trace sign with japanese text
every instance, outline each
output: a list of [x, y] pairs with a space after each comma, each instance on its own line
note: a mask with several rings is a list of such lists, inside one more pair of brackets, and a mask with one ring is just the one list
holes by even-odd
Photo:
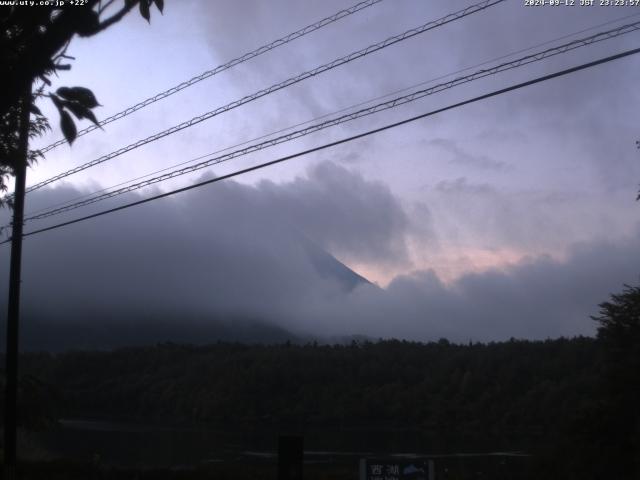
[[377, 459], [369, 458], [360, 460], [360, 480], [434, 480], [434, 466], [432, 460], [418, 459]]

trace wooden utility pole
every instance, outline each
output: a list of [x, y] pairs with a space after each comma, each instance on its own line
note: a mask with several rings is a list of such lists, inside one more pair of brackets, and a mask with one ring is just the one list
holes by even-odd
[[6, 379], [4, 432], [4, 449], [5, 479], [10, 480], [16, 479], [17, 451], [17, 402], [18, 368], [19, 322], [20, 300], [21, 266], [24, 206], [29, 133], [30, 112], [32, 99], [31, 84], [29, 84], [23, 95], [20, 107], [18, 148], [15, 167], [15, 184], [12, 227], [10, 269], [5, 365]]

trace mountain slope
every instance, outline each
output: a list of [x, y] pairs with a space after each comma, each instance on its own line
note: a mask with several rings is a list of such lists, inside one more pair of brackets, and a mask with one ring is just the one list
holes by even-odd
[[[116, 306], [111, 309], [99, 309], [86, 304], [66, 311], [42, 311], [39, 305], [29, 305], [21, 321], [21, 349], [33, 351], [40, 350], [50, 351], [110, 349], [128, 346], [149, 345], [170, 341], [175, 343], [204, 344], [220, 341], [250, 343], [281, 343], [287, 341], [298, 343], [311, 340], [311, 336], [295, 334], [273, 323], [270, 318], [238, 312], [234, 313], [196, 313], [178, 310], [168, 311], [152, 306], [127, 308]], [[299, 244], [318, 277], [337, 284], [346, 295], [359, 285], [370, 284], [368, 280], [354, 272], [330, 254], [307, 239], [302, 239]], [[4, 344], [4, 329], [0, 339], [3, 348]]]

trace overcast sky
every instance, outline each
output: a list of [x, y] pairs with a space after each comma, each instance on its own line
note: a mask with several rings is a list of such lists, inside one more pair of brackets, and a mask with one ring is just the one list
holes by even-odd
[[[298, 332], [391, 336], [426, 340], [446, 336], [455, 340], [494, 340], [512, 337], [541, 338], [593, 333], [598, 303], [640, 277], [640, 204], [634, 201], [640, 184], [637, 75], [640, 57], [630, 57], [451, 111], [238, 178], [24, 240], [24, 309], [66, 312], [78, 308], [117, 312], [124, 308], [251, 314]], [[28, 196], [27, 213], [400, 90], [471, 67], [548, 41], [554, 42], [508, 59], [640, 20], [638, 7], [526, 7], [523, 0], [511, 0], [385, 49], [136, 150]], [[102, 118], [355, 3], [351, 1], [254, 0], [205, 2], [168, 0], [163, 17], [154, 9], [150, 26], [136, 13], [93, 40], [74, 40], [68, 53], [76, 57], [72, 71], [61, 74], [54, 86], [90, 86], [103, 106], [96, 113]], [[474, 3], [455, 0], [385, 0], [374, 6], [190, 88], [53, 151], [28, 174], [29, 185], [319, 65]], [[326, 143], [515, 83], [639, 46], [640, 34], [636, 32], [434, 95], [392, 111], [383, 112], [139, 192], [143, 197]], [[300, 244], [306, 238], [382, 288], [364, 285], [349, 292], [316, 270]], [[26, 231], [139, 198], [138, 193], [27, 226]], [[52, 133], [34, 144], [43, 146], [62, 136], [55, 124]], [[7, 272], [3, 270], [0, 285], [5, 293]], [[57, 118], [45, 102], [41, 108]], [[6, 266], [7, 246], [0, 253]]]

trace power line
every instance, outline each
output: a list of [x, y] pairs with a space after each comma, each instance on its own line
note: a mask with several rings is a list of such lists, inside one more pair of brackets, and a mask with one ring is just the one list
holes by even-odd
[[428, 31], [478, 12], [482, 11], [506, 0], [484, 0], [473, 5], [397, 35], [362, 49], [300, 74], [211, 111], [196, 117], [163, 131], [119, 149], [101, 157], [33, 185], [27, 188], [28, 193], [54, 182], [102, 163], [139, 147], [157, 140], [197, 124], [245, 104], [337, 67]]
[[[184, 89], [233, 67], [293, 41], [337, 21], [378, 3], [383, 0], [366, 0], [307, 26], [234, 59], [213, 69], [206, 71], [179, 84], [144, 100], [99, 122], [99, 126], [93, 124], [79, 131], [77, 137], [82, 136], [105, 125], [129, 115], [145, 107], [170, 96]], [[44, 153], [68, 142], [64, 139], [61, 139], [39, 150]]]
[[188, 160], [174, 164], [116, 184], [85, 194], [42, 208], [30, 213], [32, 217], [42, 212], [48, 211], [61, 206], [65, 206], [81, 200], [148, 177], [200, 160], [209, 156], [218, 154], [256, 141], [261, 140], [310, 123], [357, 108], [388, 97], [409, 91], [445, 78], [519, 54], [589, 31], [635, 17], [640, 16], [640, 13], [624, 16], [583, 29], [522, 49], [505, 54], [461, 69], [384, 94], [313, 118], [260, 136], [252, 138], [218, 150], [204, 154]]
[[539, 52], [458, 78], [384, 102], [338, 117], [256, 144], [186, 167], [137, 183], [93, 197], [27, 217], [24, 221], [38, 220], [73, 210], [81, 207], [136, 190], [217, 164], [320, 131], [324, 129], [406, 104], [436, 93], [482, 78], [526, 65], [591, 44], [623, 35], [640, 29], [640, 21], [630, 24], [621, 26], [608, 31], [599, 33]]
[[[566, 75], [625, 57], [640, 53], [640, 47], [586, 63], [504, 88], [419, 115], [329, 143], [238, 171], [150, 197], [72, 220], [36, 230], [23, 234], [23, 237], [34, 235], [91, 219], [170, 196], [241, 175], [312, 153], [365, 137], [428, 117], [449, 110], [480, 101], [528, 86]], [[0, 242], [0, 245], [8, 243], [11, 239]]]
[[333, 126], [416, 100], [452, 87], [537, 61], [587, 45], [604, 40], [616, 37], [640, 29], [640, 21], [636, 23], [622, 26], [612, 30], [603, 32], [518, 59], [511, 62], [507, 62], [487, 70], [482, 70], [471, 75], [458, 78], [446, 83], [380, 104], [300, 130], [224, 155], [172, 172], [95, 197], [63, 207], [51, 209], [43, 213], [30, 216], [25, 220], [33, 220], [45, 218], [53, 215], [65, 212], [122, 194], [126, 193], [216, 164], [300, 137]]

